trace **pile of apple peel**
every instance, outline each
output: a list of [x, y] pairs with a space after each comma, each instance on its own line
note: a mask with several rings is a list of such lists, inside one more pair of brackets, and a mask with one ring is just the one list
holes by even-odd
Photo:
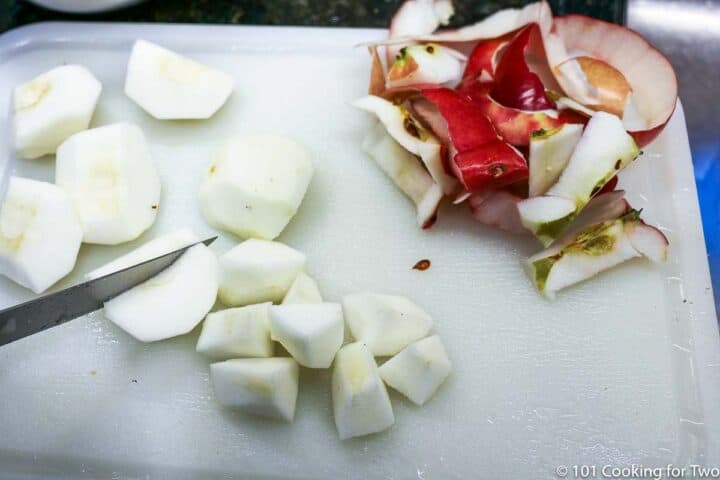
[[661, 231], [644, 223], [616, 188], [618, 172], [642, 155], [642, 149], [659, 135], [674, 112], [677, 100], [677, 79], [669, 61], [638, 34], [621, 26], [578, 15], [554, 17], [546, 1], [532, 3], [521, 9], [503, 9], [475, 24], [455, 29], [442, 29], [454, 12], [449, 0], [406, 0], [392, 19], [387, 40], [367, 44], [372, 58], [369, 95], [353, 102], [356, 107], [374, 115], [377, 121], [365, 138], [361, 147], [415, 204], [418, 225], [427, 229], [434, 224], [441, 201], [447, 196], [456, 204], [467, 202], [473, 217], [484, 224], [518, 234], [532, 234], [547, 248], [526, 261], [534, 286], [547, 296], [636, 256], [662, 263], [667, 257], [668, 241]]

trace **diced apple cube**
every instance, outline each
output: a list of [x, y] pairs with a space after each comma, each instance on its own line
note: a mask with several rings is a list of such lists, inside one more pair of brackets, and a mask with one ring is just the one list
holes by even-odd
[[345, 439], [379, 432], [388, 428], [394, 424], [394, 416], [387, 390], [378, 373], [377, 365], [369, 349], [362, 342], [357, 342], [345, 346], [337, 353], [332, 376], [332, 392], [334, 419], [340, 438]]
[[294, 418], [298, 386], [299, 368], [296, 362], [291, 358], [275, 358], [232, 359], [210, 365], [211, 376], [217, 401], [223, 406], [237, 408], [246, 413], [266, 417], [275, 418], [291, 422]]
[[270, 324], [271, 338], [280, 343], [296, 360], [299, 364], [309, 368], [329, 368], [336, 353], [343, 343], [344, 335], [344, 324], [341, 305], [334, 303], [320, 303], [318, 304], [296, 304], [272, 306], [270, 310]]
[[220, 360], [236, 357], [272, 357], [274, 348], [270, 335], [269, 311], [271, 303], [260, 304], [223, 310], [208, 314], [205, 320], [196, 348], [198, 352], [212, 358]]
[[220, 301], [227, 306], [239, 306], [267, 302], [277, 303], [281, 301], [297, 276], [304, 269], [306, 262], [305, 255], [281, 243], [266, 240], [250, 239], [241, 243], [220, 257], [221, 277], [219, 295]]
[[436, 334], [411, 344], [382, 365], [379, 370], [381, 377], [387, 385], [402, 393], [417, 405], [423, 405], [431, 398], [450, 373], [451, 369], [451, 364], [441, 340]]
[[432, 326], [432, 319], [427, 313], [414, 303], [405, 297], [370, 293], [358, 293], [345, 296], [343, 300], [343, 307], [347, 324], [353, 337], [366, 345], [375, 356], [388, 356], [396, 354], [412, 342], [426, 336]]

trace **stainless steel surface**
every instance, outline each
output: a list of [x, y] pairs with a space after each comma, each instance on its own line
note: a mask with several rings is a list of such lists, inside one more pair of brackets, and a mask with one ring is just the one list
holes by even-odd
[[720, 0], [628, 0], [627, 25], [638, 31], [669, 57], [677, 72], [680, 86], [680, 94], [686, 115], [710, 264], [713, 281], [716, 307], [720, 313], [720, 100], [720, 15]]
[[190, 245], [161, 256], [104, 276], [0, 311], [0, 346], [64, 323], [85, 314], [101, 308], [104, 302], [153, 277], [171, 265], [189, 248], [200, 243], [210, 244], [218, 237], [214, 237]]

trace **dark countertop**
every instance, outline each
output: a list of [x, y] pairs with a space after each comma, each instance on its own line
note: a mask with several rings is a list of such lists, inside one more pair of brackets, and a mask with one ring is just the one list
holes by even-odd
[[[71, 15], [54, 12], [37, 7], [23, 0], [0, 0], [0, 31], [29, 23], [48, 20], [74, 20], [197, 23], [217, 23], [285, 25], [385, 27], [401, 0], [377, 0], [369, 1], [345, 0], [151, 0], [129, 8], [98, 15]], [[550, 0], [555, 14], [582, 13], [620, 23], [624, 20], [625, 0]], [[456, 14], [453, 18], [453, 23], [461, 25], [476, 21], [501, 8], [522, 6], [531, 0], [455, 0]]]

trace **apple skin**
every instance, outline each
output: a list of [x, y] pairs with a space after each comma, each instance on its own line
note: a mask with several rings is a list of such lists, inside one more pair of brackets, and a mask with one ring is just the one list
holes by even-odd
[[514, 32], [497, 38], [481, 41], [474, 47], [468, 59], [463, 78], [463, 82], [467, 81], [472, 82], [491, 82], [494, 78], [499, 58], [499, 54], [510, 42], [515, 34]]
[[490, 93], [490, 85], [476, 82], [474, 84], [464, 83], [463, 92], [468, 95], [489, 119], [502, 138], [509, 143], [518, 147], [524, 147], [529, 145], [532, 133], [541, 130], [552, 130], [558, 128], [567, 123], [586, 124], [587, 118], [571, 110], [564, 110], [560, 112], [550, 111], [526, 111], [504, 106], [493, 99]]
[[505, 106], [522, 110], [535, 111], [552, 109], [555, 105], [545, 96], [545, 87], [538, 74], [531, 70], [526, 59], [526, 52], [530, 47], [530, 42], [533, 35], [539, 35], [539, 26], [534, 24], [525, 28], [508, 44], [497, 65], [494, 77], [494, 81], [491, 92], [492, 97]]

